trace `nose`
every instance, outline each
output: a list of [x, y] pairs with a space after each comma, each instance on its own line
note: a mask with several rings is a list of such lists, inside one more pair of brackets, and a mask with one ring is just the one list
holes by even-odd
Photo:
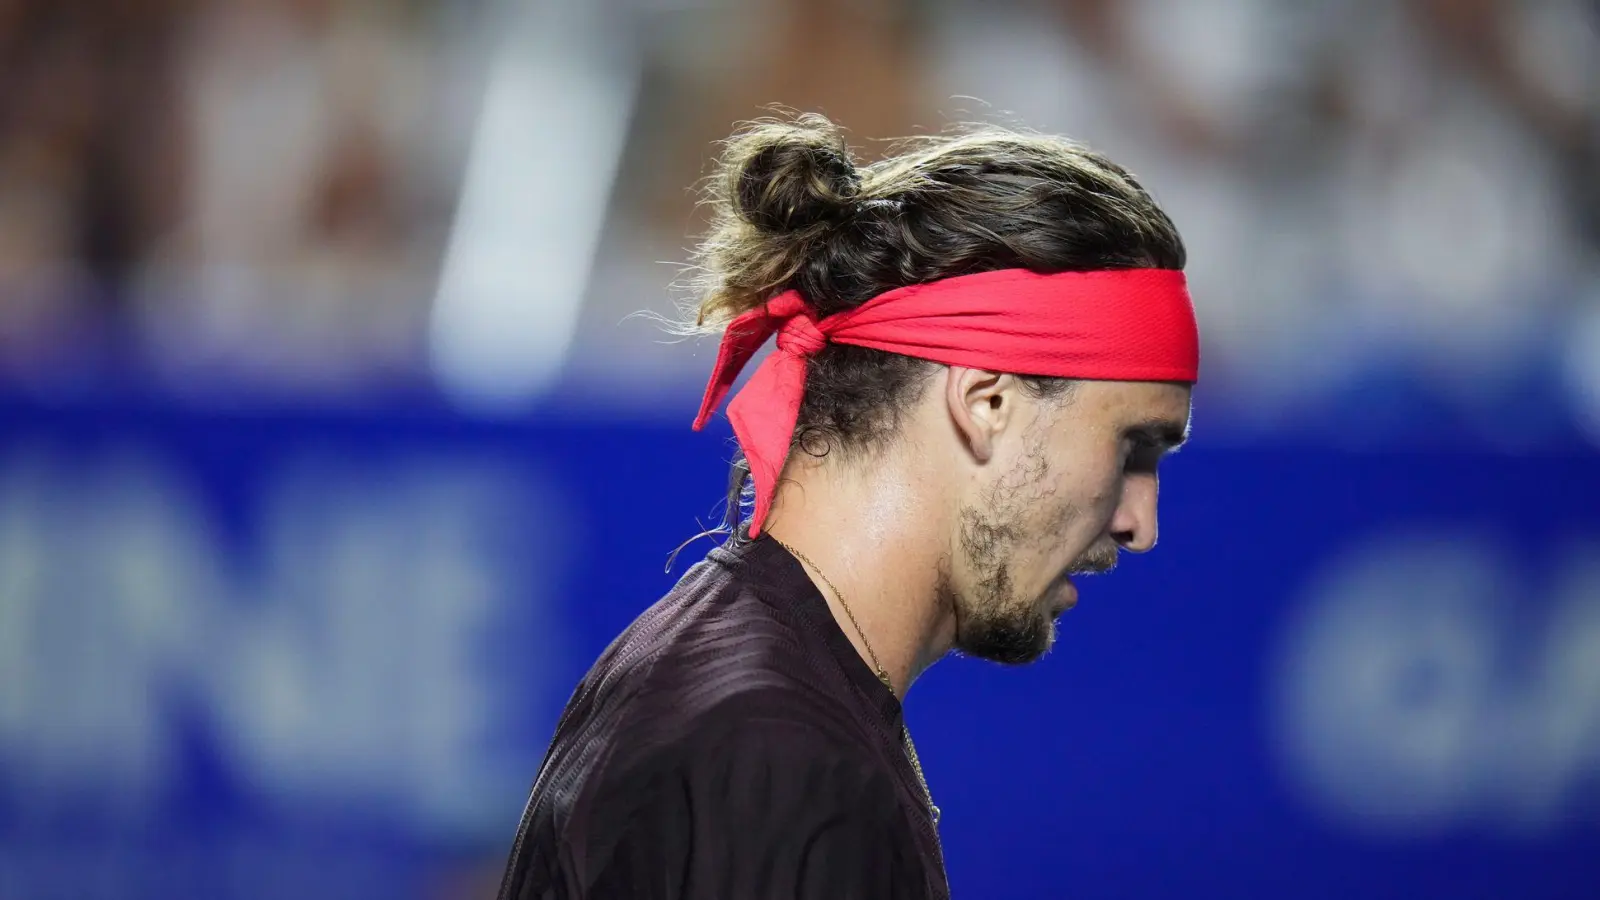
[[1122, 548], [1135, 553], [1147, 552], [1155, 546], [1158, 536], [1157, 496], [1158, 492], [1158, 481], [1155, 473], [1128, 473], [1125, 477], [1122, 496], [1111, 523], [1112, 537]]

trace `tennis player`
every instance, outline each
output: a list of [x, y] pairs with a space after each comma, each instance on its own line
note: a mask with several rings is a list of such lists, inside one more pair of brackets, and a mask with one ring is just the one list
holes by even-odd
[[1104, 157], [1062, 139], [987, 127], [909, 141], [883, 161], [858, 167], [830, 121], [808, 116], [750, 125], [727, 143], [712, 190], [715, 221], [696, 254], [702, 273], [695, 324], [725, 332], [696, 426], [705, 424], [754, 353], [775, 335], [776, 345], [727, 408], [743, 457], [735, 468], [728, 537], [607, 648], [571, 698], [532, 790], [502, 884], [502, 900], [947, 898], [938, 808], [902, 719], [901, 701], [920, 673], [951, 650], [1012, 665], [1035, 661], [1052, 646], [1055, 619], [1076, 602], [1073, 574], [1111, 569], [1120, 551], [1147, 552], [1157, 541], [1157, 463], [1186, 437], [1199, 353], [1196, 320], [1182, 273], [1186, 251], [1173, 224], [1131, 175]]

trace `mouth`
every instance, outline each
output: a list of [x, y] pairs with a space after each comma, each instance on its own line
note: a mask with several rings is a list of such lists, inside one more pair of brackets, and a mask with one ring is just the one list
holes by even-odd
[[1057, 579], [1050, 593], [1052, 600], [1050, 609], [1053, 617], [1057, 617], [1075, 606], [1079, 596], [1077, 588], [1073, 580], [1074, 576], [1101, 574], [1112, 571], [1117, 563], [1117, 557], [1114, 553], [1082, 559], [1061, 574]]

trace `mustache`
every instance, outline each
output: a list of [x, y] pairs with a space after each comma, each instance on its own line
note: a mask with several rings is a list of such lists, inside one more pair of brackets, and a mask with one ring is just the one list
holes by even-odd
[[1109, 572], [1115, 568], [1118, 562], [1119, 552], [1115, 546], [1092, 551], [1079, 558], [1068, 570], [1068, 574], [1095, 574]]

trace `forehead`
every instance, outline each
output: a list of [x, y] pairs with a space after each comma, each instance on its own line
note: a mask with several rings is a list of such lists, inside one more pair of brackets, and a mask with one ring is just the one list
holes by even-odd
[[1094, 419], [1097, 424], [1114, 427], [1145, 425], [1183, 432], [1187, 432], [1190, 415], [1192, 387], [1186, 383], [1163, 382], [1084, 381], [1077, 384], [1074, 400], [1080, 414]]

